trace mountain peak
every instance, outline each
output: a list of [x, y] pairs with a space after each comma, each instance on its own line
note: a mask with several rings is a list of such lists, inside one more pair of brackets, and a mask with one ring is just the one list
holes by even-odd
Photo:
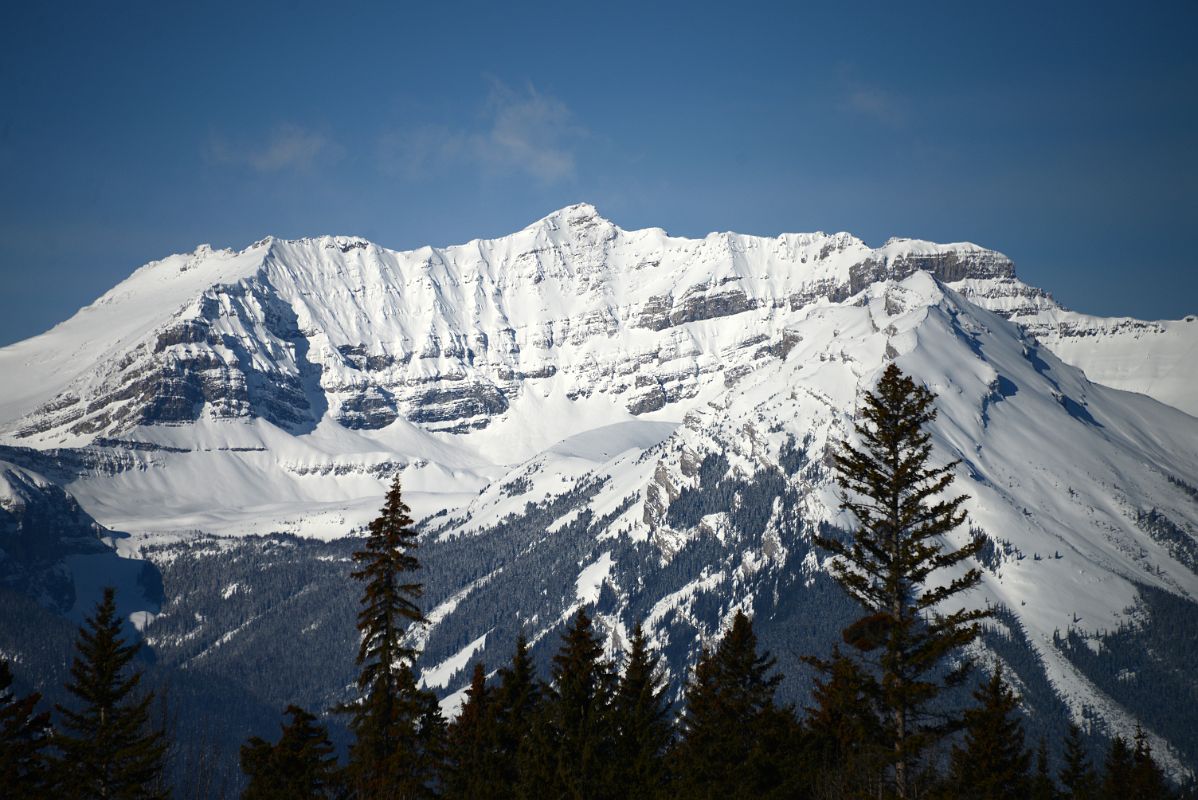
[[615, 228], [614, 224], [602, 216], [593, 204], [585, 202], [581, 202], [566, 206], [551, 213], [531, 224], [528, 228], [546, 228], [553, 230], [576, 228], [588, 228], [597, 225], [605, 225]]

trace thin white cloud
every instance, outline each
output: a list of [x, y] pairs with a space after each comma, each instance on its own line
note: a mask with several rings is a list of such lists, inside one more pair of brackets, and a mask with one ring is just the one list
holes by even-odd
[[341, 157], [341, 148], [325, 135], [307, 130], [291, 123], [278, 126], [262, 144], [235, 144], [222, 137], [214, 135], [209, 139], [205, 153], [208, 159], [213, 163], [245, 166], [259, 173], [274, 173], [284, 171], [309, 171], [322, 158], [335, 159]]
[[875, 87], [865, 86], [857, 86], [851, 89], [840, 105], [842, 110], [868, 117], [889, 126], [900, 127], [906, 124], [908, 117], [906, 105], [902, 99], [894, 94]]
[[522, 173], [548, 184], [573, 177], [576, 165], [574, 147], [588, 133], [575, 123], [567, 106], [559, 100], [539, 92], [530, 83], [522, 90], [513, 89], [498, 81], [493, 82], [481, 115], [482, 123], [474, 128], [453, 128], [442, 125], [429, 125], [385, 134], [379, 141], [380, 161], [385, 171], [410, 177], [422, 177], [451, 165], [468, 164], [496, 174]]

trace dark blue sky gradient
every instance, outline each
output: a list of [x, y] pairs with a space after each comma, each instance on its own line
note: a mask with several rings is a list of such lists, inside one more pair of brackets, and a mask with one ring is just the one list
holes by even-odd
[[523, 3], [352, 4], [333, 14], [326, 3], [296, 4], [6, 4], [0, 28], [0, 345], [37, 334], [88, 303], [143, 262], [205, 243], [240, 248], [266, 235], [360, 234], [394, 249], [508, 234], [560, 206], [586, 199], [623, 228], [660, 226], [677, 235], [849, 230], [875, 246], [893, 235], [982, 243], [1013, 256], [1023, 277], [1080, 311], [1159, 318], [1198, 312], [1198, 265], [1191, 242], [1198, 219], [1198, 3], [873, 4]]

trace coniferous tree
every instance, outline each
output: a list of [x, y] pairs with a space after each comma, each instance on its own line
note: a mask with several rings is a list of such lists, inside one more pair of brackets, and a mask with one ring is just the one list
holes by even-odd
[[769, 653], [758, 653], [756, 636], [749, 618], [740, 611], [714, 651], [704, 650], [687, 685], [681, 737], [672, 755], [672, 776], [676, 795], [687, 798], [754, 798], [795, 796], [789, 773], [797, 743], [797, 732], [792, 713], [775, 705], [774, 692], [782, 677], [774, 672], [776, 661]]
[[1036, 763], [1035, 770], [1031, 778], [1031, 789], [1030, 796], [1031, 800], [1055, 800], [1060, 796], [1049, 770], [1048, 746], [1046, 737], [1041, 737], [1036, 753]]
[[50, 791], [46, 749], [51, 735], [49, 713], [36, 711], [41, 695], [33, 693], [23, 698], [17, 698], [12, 690], [13, 676], [7, 660], [0, 660], [0, 787], [4, 788], [5, 796], [15, 800], [23, 800], [48, 796]]
[[612, 665], [604, 657], [603, 647], [585, 610], [580, 609], [562, 639], [562, 645], [553, 659], [552, 680], [545, 688], [545, 696], [531, 737], [521, 755], [520, 796], [528, 798], [548, 797], [593, 800], [612, 796], [609, 772], [613, 747], [610, 706], [614, 685]]
[[456, 718], [449, 727], [448, 736], [449, 753], [444, 783], [444, 797], [465, 800], [482, 800], [506, 796], [499, 789], [497, 777], [501, 770], [497, 755], [497, 739], [495, 727], [495, 691], [486, 684], [485, 669], [482, 663], [476, 663], [465, 700]]
[[978, 554], [983, 542], [976, 538], [960, 549], [946, 549], [941, 539], [960, 527], [967, 517], [961, 507], [966, 497], [936, 500], [952, 484], [955, 462], [941, 467], [930, 466], [931, 442], [925, 427], [935, 419], [934, 395], [891, 364], [886, 368], [874, 392], [866, 392], [856, 428], [861, 450], [844, 440], [833, 457], [843, 506], [857, 518], [858, 526], [850, 543], [821, 537], [817, 542], [833, 554], [831, 574], [862, 607], [865, 615], [844, 631], [844, 640], [871, 658], [878, 673], [879, 699], [885, 718], [892, 755], [895, 790], [900, 798], [908, 797], [910, 776], [923, 750], [961, 724], [959, 715], [931, 713], [930, 706], [947, 685], [958, 685], [965, 677], [969, 662], [943, 673], [945, 660], [976, 638], [985, 611], [961, 609], [941, 614], [942, 606], [957, 595], [977, 586], [981, 572], [973, 567], [938, 583], [932, 578]]
[[812, 699], [816, 705], [807, 709], [804, 751], [810, 778], [817, 796], [837, 797], [878, 795], [882, 780], [882, 770], [888, 762], [882, 722], [875, 709], [877, 686], [871, 675], [835, 646], [830, 659], [803, 658], [820, 673], [813, 683]]
[[615, 739], [613, 795], [631, 800], [649, 800], [660, 796], [665, 786], [665, 772], [664, 757], [672, 735], [669, 704], [665, 697], [666, 685], [659, 669], [659, 658], [651, 654], [642, 627], [638, 622], [634, 630], [626, 660], [612, 704], [612, 717]]
[[1070, 723], [1065, 741], [1064, 756], [1064, 763], [1059, 775], [1062, 788], [1062, 797], [1066, 800], [1096, 800], [1098, 793], [1098, 782], [1087, 756], [1081, 730], [1077, 725]]
[[965, 734], [963, 743], [952, 750], [950, 782], [960, 795], [981, 800], [1018, 800], [1029, 796], [1031, 787], [1028, 773], [1031, 755], [1024, 747], [1024, 735], [1018, 713], [1018, 698], [1003, 680], [1001, 668], [996, 666], [989, 681], [973, 693], [979, 705], [965, 712]]
[[1104, 773], [1102, 783], [1102, 797], [1106, 800], [1126, 800], [1131, 797], [1133, 774], [1133, 760], [1132, 753], [1125, 739], [1120, 736], [1115, 736], [1110, 745], [1104, 764]]
[[1146, 733], [1141, 726], [1137, 725], [1135, 734], [1132, 758], [1131, 785], [1131, 797], [1137, 800], [1166, 800], [1173, 795], [1163, 772], [1153, 757]]
[[441, 776], [445, 774], [448, 760], [448, 724], [441, 710], [439, 699], [432, 690], [417, 690], [418, 704], [418, 721], [417, 752], [419, 756], [423, 785], [409, 795], [413, 797], [435, 796], [439, 794]]
[[335, 749], [329, 738], [327, 728], [317, 722], [316, 717], [299, 707], [291, 705], [283, 712], [291, 718], [289, 724], [283, 725], [279, 741], [274, 745], [254, 736], [240, 749], [241, 768], [250, 780], [242, 796], [244, 800], [317, 800], [339, 796], [341, 789]]
[[53, 768], [60, 785], [56, 793], [60, 797], [142, 800], [165, 797], [169, 794], [161, 785], [166, 747], [165, 733], [150, 726], [151, 691], [136, 697], [143, 674], [128, 669], [141, 647], [140, 642], [127, 645], [122, 633], [122, 619], [116, 615], [115, 589], [106, 588], [93, 616], [85, 620], [76, 644], [77, 653], [70, 670], [72, 681], [65, 687], [80, 703], [74, 709], [56, 705], [63, 721], [53, 742], [61, 754]]
[[493, 780], [495, 797], [515, 797], [520, 781], [520, 756], [540, 709], [541, 689], [532, 664], [526, 636], [520, 632], [510, 665], [499, 671], [500, 682], [496, 690], [493, 704], [496, 769]]
[[417, 602], [422, 594], [422, 584], [410, 576], [421, 566], [411, 551], [417, 547], [417, 536], [397, 476], [387, 493], [381, 515], [370, 523], [364, 549], [354, 552], [353, 558], [358, 568], [351, 575], [365, 584], [357, 624], [361, 639], [357, 660], [359, 667], [358, 700], [339, 709], [351, 715], [350, 728], [354, 735], [347, 771], [352, 790], [361, 798], [415, 798], [430, 794], [436, 776], [439, 741], [445, 722], [433, 709], [436, 697], [419, 689], [410, 664], [417, 653], [404, 642], [409, 626], [425, 622]]

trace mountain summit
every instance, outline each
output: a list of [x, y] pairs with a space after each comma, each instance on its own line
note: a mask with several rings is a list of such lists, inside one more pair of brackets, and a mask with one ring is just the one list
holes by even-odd
[[[239, 252], [202, 248], [146, 265], [90, 306], [44, 335], [0, 350], [0, 456], [31, 481], [40, 475], [63, 487], [98, 524], [130, 533], [117, 547], [160, 564], [167, 575], [161, 617], [145, 628], [159, 655], [238, 672], [229, 640], [264, 642], [281, 623], [265, 577], [193, 579], [238, 569], [221, 552], [275, 554], [273, 539], [238, 539], [248, 534], [294, 533], [331, 541], [354, 532], [375, 513], [384, 486], [397, 474], [423, 526], [431, 625], [421, 634], [423, 682], [453, 696], [476, 660], [500, 664], [519, 629], [540, 643], [580, 606], [594, 606], [596, 624], [614, 650], [640, 620], [677, 682], [696, 653], [738, 609], [755, 612], [763, 639], [777, 650], [807, 652], [839, 615], [814, 538], [846, 527], [827, 469], [830, 450], [849, 431], [859, 396], [892, 361], [937, 393], [933, 460], [955, 467], [973, 527], [953, 536], [985, 536], [982, 585], [971, 601], [1002, 610], [988, 649], [1006, 659], [1044, 713], [1100, 720], [1114, 732], [1146, 719], [1176, 763], [1198, 763], [1198, 744], [1175, 709], [1157, 707], [1143, 679], [1185, 694], [1184, 651], [1154, 637], [1168, 618], [1185, 627], [1198, 592], [1198, 429], [1195, 364], [1184, 355], [1198, 343], [1198, 323], [1095, 318], [1063, 309], [1045, 292], [1020, 282], [1010, 258], [973, 244], [894, 239], [875, 249], [846, 233], [676, 238], [659, 229], [625, 231], [582, 204], [566, 207], [507, 237], [396, 253], [354, 236], [261, 241]], [[232, 606], [241, 609], [232, 628], [213, 622]], [[328, 617], [322, 607], [286, 613]], [[302, 560], [301, 539], [285, 543]]]
[[[1180, 356], [1197, 335], [1193, 323], [1147, 323], [1086, 317], [1062, 310], [1044, 293], [1020, 282], [1006, 256], [966, 243], [943, 245], [897, 238], [874, 250], [850, 234], [787, 234], [774, 239], [723, 233], [696, 240], [672, 238], [659, 229], [624, 232], [586, 203], [566, 207], [505, 238], [397, 253], [352, 236], [287, 241], [267, 238], [239, 252], [207, 248], [153, 262], [49, 333], [0, 350], [0, 368], [12, 379], [0, 396], [0, 436], [36, 447], [81, 445], [147, 425], [258, 417], [293, 432], [314, 429], [326, 415], [347, 429], [382, 429], [402, 417], [431, 431], [468, 432], [491, 424], [534, 382], [563, 373], [555, 382], [581, 394], [606, 393], [637, 416], [698, 392], [698, 375], [714, 368], [702, 358], [737, 345], [735, 331], [749, 329], [768, 346], [781, 347], [785, 313], [817, 301], [841, 302], [876, 281], [927, 271], [978, 304], [1015, 319], [1100, 383], [1146, 392], [1193, 413], [1193, 366]], [[661, 369], [660, 342], [688, 323], [727, 317], [712, 339]]]

